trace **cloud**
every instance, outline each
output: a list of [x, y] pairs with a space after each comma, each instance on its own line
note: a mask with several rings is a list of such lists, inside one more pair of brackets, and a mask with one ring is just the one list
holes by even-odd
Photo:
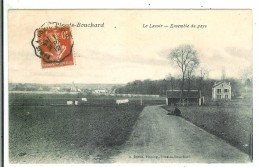
[[214, 78], [219, 78], [221, 77], [222, 69], [224, 68], [226, 72], [227, 77], [240, 77], [240, 71], [244, 69], [245, 65], [246, 67], [251, 65], [252, 57], [251, 53], [249, 50], [242, 48], [230, 47], [226, 47], [222, 49], [211, 49], [207, 51], [204, 50], [204, 53], [202, 59], [203, 59], [202, 63], [206, 63], [208, 66], [210, 70], [210, 76]]
[[111, 65], [119, 63], [130, 64], [154, 66], [164, 66], [169, 64], [167, 59], [166, 59], [158, 54], [154, 54], [147, 52], [147, 55], [140, 55], [136, 53], [131, 55], [131, 54], [126, 53], [122, 55], [118, 55], [110, 53], [97, 51], [88, 49], [83, 53], [87, 53], [86, 54], [85, 56], [81, 56], [80, 59], [85, 59], [90, 60], [97, 63], [97, 64], [104, 65]]
[[225, 50], [228, 54], [234, 57], [251, 61], [252, 57], [252, 52], [250, 50], [241, 48], [233, 47], [226, 47]]

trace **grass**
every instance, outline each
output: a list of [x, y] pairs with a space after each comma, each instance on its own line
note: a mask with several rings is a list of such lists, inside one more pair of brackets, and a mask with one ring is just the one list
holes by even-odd
[[[32, 95], [17, 95], [19, 96], [10, 95], [9, 116], [9, 155], [11, 163], [61, 163], [104, 162], [108, 162], [110, 156], [117, 154], [120, 148], [128, 138], [137, 119], [144, 106], [128, 104], [130, 105], [103, 105], [105, 100], [101, 99], [99, 105], [84, 105], [72, 106], [60, 105], [54, 106], [48, 105], [42, 106], [34, 104], [41, 104], [41, 100], [45, 99], [44, 97], [40, 98], [36, 94], [34, 99]], [[51, 103], [47, 102], [45, 104], [55, 103], [55, 96], [54, 96]], [[57, 101], [60, 102], [62, 100], [57, 97]], [[31, 101], [27, 99], [33, 99]]]
[[[251, 104], [252, 103], [248, 103], [241, 99], [235, 100], [228, 102], [222, 102], [215, 105], [201, 106], [185, 106], [179, 107], [181, 111], [183, 118], [187, 120], [209, 132], [225, 140], [242, 151], [246, 153], [252, 157], [252, 114], [253, 108]], [[162, 106], [167, 110], [171, 110], [171, 106]]]
[[[47, 94], [49, 95], [44, 94], [14, 93], [10, 93], [9, 96], [9, 103], [12, 105], [34, 106], [38, 106], [43, 105], [43, 106], [50, 105], [66, 105], [66, 101], [73, 100], [78, 100], [80, 104], [85, 105], [115, 105], [117, 99], [129, 99], [129, 104], [136, 105], [140, 105], [141, 101], [141, 97], [122, 97], [102, 96], [94, 96], [86, 95], [86, 96], [74, 94]], [[145, 105], [158, 105], [165, 104], [165, 98], [163, 97], [142, 97], [142, 104]], [[87, 102], [82, 102], [81, 99], [82, 97], [87, 98]]]

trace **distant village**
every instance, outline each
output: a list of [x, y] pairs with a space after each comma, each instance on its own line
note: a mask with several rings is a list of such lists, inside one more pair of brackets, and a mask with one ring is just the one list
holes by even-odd
[[33, 92], [38, 93], [36, 92], [43, 93], [79, 93], [97, 95], [106, 95], [113, 94], [113, 93], [115, 90], [116, 89], [112, 87], [117, 85], [109, 84], [104, 84], [106, 85], [98, 84], [81, 84], [77, 85], [73, 82], [70, 84], [40, 84], [20, 83], [10, 83], [9, 86], [9, 92]]
[[126, 96], [130, 97], [143, 96], [148, 96], [159, 97], [159, 95], [155, 95], [141, 94], [143, 95], [137, 94], [126, 94], [122, 93], [120, 94], [116, 93], [117, 88], [125, 85], [121, 84], [80, 84], [76, 85], [73, 81], [72, 84], [57, 84], [51, 85], [43, 84], [15, 83], [10, 83], [9, 86], [9, 92], [12, 93], [30, 93], [53, 94], [80, 94], [84, 95], [103, 96]]

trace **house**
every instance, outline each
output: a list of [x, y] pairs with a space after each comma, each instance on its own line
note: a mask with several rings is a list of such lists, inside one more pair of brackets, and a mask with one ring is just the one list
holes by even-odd
[[[182, 98], [184, 103], [189, 104], [197, 104], [197, 105], [201, 104], [200, 94], [198, 90], [183, 90], [183, 93]], [[169, 105], [180, 103], [181, 103], [180, 98], [181, 100], [181, 90], [167, 90], [166, 93], [166, 104]]]
[[218, 82], [220, 83], [216, 83], [213, 85], [212, 92], [212, 99], [213, 101], [222, 100], [220, 99], [225, 100], [231, 100], [231, 86], [229, 81], [229, 83], [223, 82]]

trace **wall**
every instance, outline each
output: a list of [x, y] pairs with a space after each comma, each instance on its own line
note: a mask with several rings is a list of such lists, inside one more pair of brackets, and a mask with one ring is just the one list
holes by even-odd
[[[228, 84], [225, 83], [221, 84], [213, 88], [212, 89], [212, 100], [221, 100], [217, 98], [217, 95], [221, 95], [221, 99], [226, 99], [225, 95], [228, 95], [228, 100], [231, 100], [231, 86]], [[224, 92], [224, 89], [228, 89], [229, 90], [228, 92]], [[219, 93], [216, 91], [219, 89], [221, 89], [221, 92]]]

